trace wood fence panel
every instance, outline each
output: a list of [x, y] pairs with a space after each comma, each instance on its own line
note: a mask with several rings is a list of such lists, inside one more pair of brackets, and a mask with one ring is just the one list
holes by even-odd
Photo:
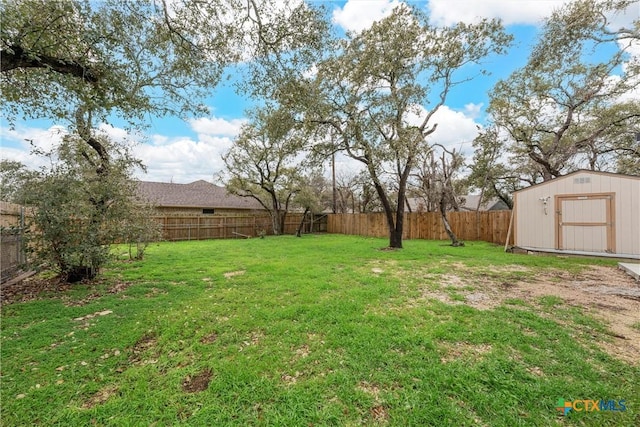
[[0, 201], [0, 227], [22, 227], [25, 216], [29, 216], [29, 212], [24, 208], [20, 205], [8, 202]]
[[[273, 235], [271, 218], [267, 215], [242, 216], [184, 215], [163, 215], [153, 217], [160, 225], [162, 229], [162, 238], [169, 241], [190, 240], [199, 240], [256, 237], [263, 233], [267, 235]], [[311, 232], [326, 231], [328, 227], [326, 223], [328, 216], [319, 216], [311, 221], [308, 214], [302, 229], [307, 233]], [[285, 219], [283, 234], [295, 234], [302, 219], [302, 213], [288, 213]]]
[[[461, 240], [481, 240], [498, 244], [505, 244], [510, 219], [511, 211], [505, 210], [503, 211], [463, 212], [451, 212], [446, 214], [452, 229]], [[327, 231], [330, 233], [365, 236], [370, 237], [388, 237], [388, 230], [385, 213], [368, 213], [364, 214], [328, 214]], [[403, 238], [410, 239], [449, 240], [442, 222], [442, 218], [438, 212], [423, 212], [421, 213], [406, 213], [404, 221]], [[512, 237], [509, 243], [513, 244]]]

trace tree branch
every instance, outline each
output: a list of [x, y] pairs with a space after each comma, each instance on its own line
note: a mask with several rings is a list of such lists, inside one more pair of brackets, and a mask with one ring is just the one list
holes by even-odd
[[39, 55], [33, 52], [25, 51], [20, 45], [12, 45], [8, 48], [2, 49], [0, 52], [2, 59], [0, 62], [0, 72], [4, 73], [15, 69], [34, 68], [44, 68], [49, 69], [63, 75], [70, 75], [81, 79], [88, 83], [96, 83], [100, 80], [100, 76], [98, 72], [90, 67], [73, 60], [67, 60], [47, 55]]

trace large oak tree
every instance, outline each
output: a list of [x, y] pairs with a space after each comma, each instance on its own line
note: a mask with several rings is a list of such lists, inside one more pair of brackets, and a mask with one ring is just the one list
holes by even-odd
[[[473, 78], [468, 71], [483, 72], [477, 65], [490, 54], [503, 52], [511, 38], [503, 32], [500, 22], [484, 20], [476, 24], [459, 24], [451, 27], [437, 28], [429, 24], [428, 17], [412, 7], [403, 4], [395, 8], [392, 14], [358, 34], [349, 34], [346, 39], [338, 41], [326, 58], [317, 64], [317, 73], [305, 83], [283, 90], [282, 102], [303, 111], [303, 120], [309, 125], [335, 135], [333, 147], [328, 147], [327, 152], [342, 151], [364, 166], [381, 202], [387, 219], [390, 247], [401, 248], [407, 182], [420, 152], [428, 151], [430, 146], [429, 137], [436, 129], [435, 114], [445, 103], [451, 90]], [[391, 179], [396, 191], [390, 192], [385, 182]], [[305, 93], [306, 98], [294, 94]]]
[[580, 168], [640, 173], [640, 146], [635, 136], [640, 130], [640, 102], [634, 94], [640, 89], [640, 58], [632, 53], [640, 42], [640, 20], [636, 19], [631, 27], [615, 28], [609, 17], [621, 12], [634, 4], [637, 12], [637, 2], [624, 1], [578, 0], [553, 12], [546, 22], [526, 65], [498, 83], [492, 92], [489, 111], [492, 116], [498, 137], [506, 140], [508, 153], [511, 157], [511, 170], [529, 171], [522, 177], [538, 175], [542, 180], [549, 180]]

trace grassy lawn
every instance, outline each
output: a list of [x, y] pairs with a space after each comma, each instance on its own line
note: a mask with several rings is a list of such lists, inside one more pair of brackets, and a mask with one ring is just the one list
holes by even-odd
[[[613, 339], [607, 328], [588, 313], [556, 296], [503, 298], [481, 309], [463, 303], [478, 292], [475, 283], [495, 283], [496, 292], [521, 282], [535, 288], [538, 275], [552, 277], [558, 272], [578, 273], [590, 265], [611, 266], [613, 261], [504, 254], [501, 247], [470, 241], [465, 248], [450, 248], [444, 242], [406, 241], [403, 251], [380, 250], [387, 240], [327, 235], [240, 240], [164, 243], [151, 247], [144, 262], [113, 262], [99, 285], [83, 285], [32, 301], [6, 305], [2, 308], [1, 425], [126, 425], [202, 425], [353, 426], [357, 425], [510, 426], [526, 425], [627, 426], [640, 425], [640, 367], [614, 358], [597, 344]], [[567, 400], [626, 399], [626, 411], [571, 412], [564, 418], [554, 409], [559, 398]], [[465, 280], [456, 287], [443, 287], [454, 274]]]

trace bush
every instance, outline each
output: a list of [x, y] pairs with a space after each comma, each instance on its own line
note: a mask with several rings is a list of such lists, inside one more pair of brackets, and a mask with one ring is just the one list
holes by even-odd
[[[37, 262], [55, 270], [65, 280], [71, 282], [94, 278], [110, 257], [110, 245], [119, 240], [133, 241], [140, 246], [156, 237], [153, 226], [142, 213], [143, 209], [136, 203], [134, 182], [130, 178], [131, 170], [140, 163], [132, 158], [126, 148], [103, 140], [104, 145], [109, 148], [111, 154], [108, 164], [86, 152], [82, 141], [70, 137], [65, 140], [52, 157], [51, 167], [42, 170], [25, 184], [24, 203], [35, 208], [32, 220], [34, 233], [30, 233], [27, 243], [28, 249]], [[144, 250], [137, 246], [136, 258], [142, 257]]]

